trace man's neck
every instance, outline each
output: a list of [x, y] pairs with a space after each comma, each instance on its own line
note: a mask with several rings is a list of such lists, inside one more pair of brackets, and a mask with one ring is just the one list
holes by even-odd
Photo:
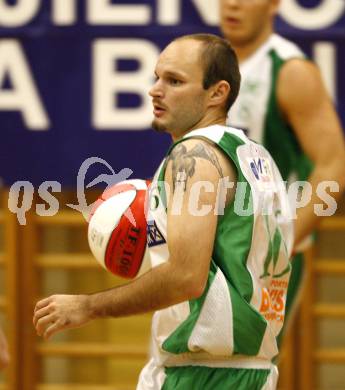
[[197, 124], [183, 133], [184, 134], [179, 134], [177, 135], [170, 133], [172, 137], [173, 142], [176, 142], [192, 131], [195, 130], [215, 125], [223, 125], [223, 127], [226, 123], [226, 116], [225, 118], [223, 113], [218, 117], [210, 119], [206, 118], [205, 118]]
[[232, 46], [234, 49], [238, 58], [240, 64], [246, 60], [260, 48], [269, 38], [273, 33], [273, 32], [272, 28], [269, 28], [265, 30], [258, 36], [253, 40], [247, 43], [243, 44], [237, 44], [232, 42]]

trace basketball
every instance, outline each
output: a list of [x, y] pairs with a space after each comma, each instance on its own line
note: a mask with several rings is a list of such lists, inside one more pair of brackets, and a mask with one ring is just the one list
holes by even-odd
[[146, 201], [146, 196], [149, 182], [144, 180], [135, 179], [121, 182], [105, 190], [98, 200], [95, 203], [90, 214], [88, 230], [88, 240], [91, 251], [100, 265], [113, 274], [125, 278], [133, 278], [147, 271], [150, 262], [147, 247], [147, 225], [145, 213]]

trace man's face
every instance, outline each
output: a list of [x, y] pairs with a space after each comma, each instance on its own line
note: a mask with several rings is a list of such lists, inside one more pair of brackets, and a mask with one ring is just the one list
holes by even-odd
[[173, 42], [167, 46], [161, 54], [159, 58], [155, 69], [156, 81], [149, 93], [152, 98], [154, 119], [151, 126], [158, 131], [165, 131], [177, 137], [196, 127], [204, 116], [207, 106], [207, 91], [204, 90], [202, 85], [203, 79], [203, 71], [200, 56], [202, 43], [191, 39], [186, 39]]
[[220, 0], [220, 25], [223, 33], [226, 39], [236, 46], [245, 45], [253, 41], [264, 31], [271, 26], [273, 16], [276, 14], [279, 3], [279, 0]]

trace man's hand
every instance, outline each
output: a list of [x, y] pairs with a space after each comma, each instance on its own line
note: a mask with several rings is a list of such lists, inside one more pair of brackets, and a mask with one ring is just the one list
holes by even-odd
[[35, 327], [38, 335], [48, 339], [56, 333], [66, 329], [75, 328], [82, 326], [89, 322], [92, 319], [90, 314], [88, 296], [86, 295], [53, 295], [38, 302], [35, 307], [33, 321]]

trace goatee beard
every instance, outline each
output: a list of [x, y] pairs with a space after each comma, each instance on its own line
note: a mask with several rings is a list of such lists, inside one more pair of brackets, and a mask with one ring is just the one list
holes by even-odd
[[158, 124], [155, 120], [153, 120], [151, 125], [154, 130], [160, 133], [162, 133], [166, 131], [166, 127], [163, 125]]

